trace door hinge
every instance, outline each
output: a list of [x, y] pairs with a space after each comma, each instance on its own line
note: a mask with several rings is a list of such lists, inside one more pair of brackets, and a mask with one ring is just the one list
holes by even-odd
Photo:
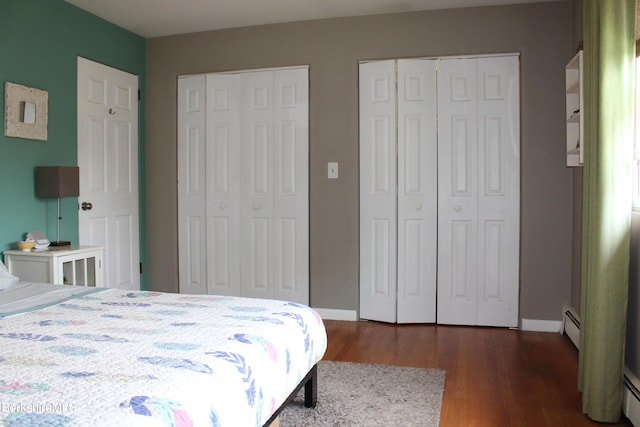
[[142, 100], [141, 99], [141, 91], [142, 90], [138, 89], [138, 101]]
[[143, 269], [142, 262], [140, 262], [139, 265], [139, 269], [141, 276], [143, 273]]

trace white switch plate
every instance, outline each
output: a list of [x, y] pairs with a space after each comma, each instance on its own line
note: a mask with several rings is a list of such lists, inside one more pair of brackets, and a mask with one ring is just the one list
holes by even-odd
[[338, 162], [328, 162], [328, 179], [338, 179]]

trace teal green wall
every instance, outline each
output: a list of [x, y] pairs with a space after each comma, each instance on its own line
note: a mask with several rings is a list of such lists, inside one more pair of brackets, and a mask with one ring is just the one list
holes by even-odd
[[[34, 189], [34, 167], [40, 165], [77, 165], [77, 150], [76, 127], [77, 104], [76, 97], [77, 55], [138, 75], [140, 88], [145, 88], [145, 39], [86, 12], [61, 0], [0, 0], [0, 112], [4, 118], [4, 85], [7, 81], [48, 91], [48, 141], [38, 141], [4, 136], [4, 119], [0, 139], [0, 251], [12, 248], [15, 242], [22, 239], [27, 231], [38, 228], [54, 240], [56, 233], [56, 200], [36, 199]], [[146, 265], [144, 196], [144, 99], [143, 95], [139, 110], [139, 148], [141, 260]], [[61, 239], [78, 243], [78, 225], [77, 198], [63, 198], [62, 205]], [[146, 287], [144, 275], [141, 283]]]

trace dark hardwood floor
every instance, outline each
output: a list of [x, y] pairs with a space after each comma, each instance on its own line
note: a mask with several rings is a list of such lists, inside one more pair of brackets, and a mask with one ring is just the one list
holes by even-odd
[[[498, 328], [465, 327], [433, 325], [397, 325], [372, 322], [353, 322], [325, 320], [328, 337], [328, 348], [324, 358], [330, 360], [443, 369], [446, 373], [445, 388], [440, 423], [440, 427], [457, 426], [497, 427], [502, 426], [551, 426], [555, 427], [602, 426], [582, 414], [580, 394], [577, 390], [578, 352], [568, 338], [557, 333], [527, 332]], [[615, 426], [633, 426], [623, 417]]]

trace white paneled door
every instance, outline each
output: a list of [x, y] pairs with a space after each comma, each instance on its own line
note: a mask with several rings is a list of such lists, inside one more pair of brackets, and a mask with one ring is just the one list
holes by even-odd
[[396, 161], [396, 93], [395, 60], [383, 61], [360, 64], [360, 256], [360, 317], [366, 319], [393, 322], [397, 321], [397, 264]]
[[438, 123], [439, 145], [438, 208], [439, 231], [438, 246], [438, 323], [516, 327], [518, 324], [519, 266], [519, 162], [519, 110], [518, 59], [515, 55], [506, 57], [450, 59], [440, 61], [438, 69]]
[[452, 59], [415, 59], [379, 61], [360, 64], [360, 318], [403, 323], [431, 322], [474, 325], [517, 326], [519, 266], [519, 133], [518, 56]]
[[423, 323], [434, 322], [436, 318], [436, 301], [434, 297], [436, 290], [437, 244], [437, 234], [434, 225], [437, 221], [437, 137], [435, 88], [436, 82], [436, 60], [398, 60], [398, 136], [397, 140], [398, 176], [398, 287], [397, 322], [402, 323]]
[[134, 290], [140, 288], [138, 169], [138, 77], [117, 69], [79, 57], [77, 65], [77, 91], [78, 160], [80, 175], [79, 244], [84, 245], [98, 245], [105, 247], [105, 284], [109, 287]]
[[477, 71], [475, 59], [451, 59], [440, 61], [438, 69], [439, 92], [438, 105], [439, 143], [438, 158], [440, 166], [438, 180], [439, 231], [438, 240], [438, 322], [476, 325], [478, 281], [478, 226], [477, 222], [478, 204], [477, 184], [478, 178], [478, 151]]
[[435, 60], [387, 60], [360, 64], [360, 299], [360, 316], [367, 319], [405, 323], [434, 322], [436, 313], [436, 198], [437, 156], [436, 147]]
[[[242, 295], [241, 278], [240, 200], [241, 196], [240, 181], [241, 177], [240, 160], [241, 133], [240, 108], [240, 80], [237, 75], [227, 74], [212, 74], [205, 76], [196, 76], [206, 80], [206, 124], [203, 126], [206, 144], [198, 155], [203, 167], [196, 169], [203, 180], [202, 186], [203, 202], [198, 211], [203, 218], [202, 243], [204, 251], [201, 258], [193, 258], [194, 264], [206, 269], [204, 273], [204, 289], [200, 293], [228, 295]], [[180, 244], [180, 251], [189, 249], [190, 243]], [[191, 168], [186, 168], [182, 172], [193, 173]], [[183, 285], [181, 280], [181, 291], [185, 292]], [[193, 242], [197, 246], [201, 242]], [[200, 259], [206, 260], [203, 264]]]
[[179, 276], [180, 290], [190, 293], [207, 294], [207, 265], [205, 261], [206, 252], [206, 190], [204, 173], [206, 169], [205, 157], [206, 83], [203, 75], [178, 80], [178, 174], [178, 214]]
[[183, 77], [179, 79], [179, 204], [180, 292], [203, 293], [284, 299], [309, 304], [308, 148], [308, 71], [306, 67]]

